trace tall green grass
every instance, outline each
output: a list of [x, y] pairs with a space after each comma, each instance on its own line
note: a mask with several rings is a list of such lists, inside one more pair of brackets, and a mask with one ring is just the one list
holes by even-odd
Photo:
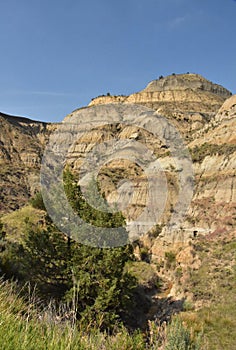
[[76, 349], [80, 350], [109, 349], [113, 350], [124, 349], [134, 349], [141, 350], [145, 349], [145, 344], [143, 336], [138, 332], [133, 335], [129, 335], [125, 329], [121, 329], [115, 336], [108, 336], [102, 333], [97, 330], [91, 329], [86, 332], [79, 329], [79, 326], [74, 322], [63, 322], [59, 320], [64, 315], [51, 315], [50, 310], [46, 310], [39, 313], [34, 306], [36, 302], [32, 297], [26, 303], [16, 292], [14, 285], [9, 282], [1, 282], [0, 287], [0, 349], [9, 350], [69, 350]]
[[[157, 326], [154, 322], [150, 322], [149, 333], [145, 335], [138, 331], [131, 334], [124, 328], [120, 326], [115, 334], [111, 334], [103, 333], [96, 329], [81, 330], [76, 321], [62, 321], [64, 315], [62, 313], [58, 315], [49, 307], [43, 311], [38, 311], [36, 301], [30, 293], [27, 302], [23, 299], [12, 282], [6, 282], [0, 281], [0, 349], [9, 350], [146, 350], [171, 349], [169, 342], [173, 341], [170, 335], [171, 328], [165, 326]], [[193, 341], [188, 330], [184, 328], [182, 324], [178, 323], [178, 328], [171, 326], [179, 340], [182, 334], [192, 343]], [[188, 347], [188, 341], [181, 348], [177, 347], [172, 349], [183, 350], [196, 349], [193, 347]]]

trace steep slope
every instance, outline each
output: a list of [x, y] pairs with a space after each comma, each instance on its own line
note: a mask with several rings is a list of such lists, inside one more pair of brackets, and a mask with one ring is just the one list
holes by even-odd
[[[231, 93], [222, 86], [212, 83], [198, 74], [180, 74], [154, 80], [141, 92], [128, 96], [101, 96], [92, 100], [89, 106], [96, 106], [114, 104], [128, 104], [133, 103], [151, 107], [171, 121], [184, 137], [192, 155], [195, 177], [195, 192], [192, 205], [188, 213], [187, 219], [182, 226], [182, 231], [174, 236], [187, 240], [194, 232], [207, 232], [211, 230], [219, 229], [223, 227], [228, 228], [235, 224], [234, 208], [235, 198], [235, 132], [235, 96], [231, 97]], [[166, 223], [178, 197], [178, 172], [169, 151], [168, 146], [144, 130], [127, 125], [116, 126], [90, 130], [71, 148], [68, 160], [74, 169], [79, 169], [81, 159], [92, 146], [105, 140], [111, 140], [115, 137], [119, 140], [126, 139], [139, 141], [152, 150], [159, 159], [168, 181], [168, 196], [164, 215], [160, 224]], [[144, 175], [138, 167], [132, 166], [129, 161], [112, 161], [100, 171], [101, 186], [109, 201], [113, 202], [118, 198], [120, 202], [130, 200], [131, 205], [124, 215], [130, 220], [138, 216], [143, 209], [147, 196], [147, 183]], [[128, 187], [120, 181], [126, 177], [134, 182], [134, 194], [128, 195]], [[79, 123], [80, 109], [65, 117], [65, 121], [76, 120], [77, 114]]]
[[236, 94], [230, 98], [226, 100], [216, 115], [206, 127], [194, 135], [195, 140], [188, 145], [191, 151], [195, 167], [196, 180], [197, 180], [195, 195], [192, 204], [192, 210], [190, 216], [195, 218], [195, 221], [202, 226], [215, 230], [230, 229], [236, 225], [236, 132]]
[[0, 116], [0, 123], [1, 127], [0, 132], [0, 179], [0, 211], [4, 212], [17, 209], [27, 202], [29, 198], [39, 187], [39, 172], [43, 149], [51, 131], [53, 130], [54, 126], [41, 122], [37, 122], [26, 118], [9, 116], [1, 113]]
[[[92, 100], [86, 110], [93, 106], [112, 103], [125, 105], [136, 104], [154, 108], [159, 113], [163, 115], [174, 124], [185, 138], [190, 149], [194, 164], [196, 179], [196, 187], [194, 200], [184, 227], [192, 232], [197, 225], [204, 230], [219, 228], [219, 224], [213, 222], [218, 220], [219, 215], [223, 218], [226, 212], [230, 213], [230, 218], [234, 217], [235, 187], [234, 181], [235, 169], [235, 134], [231, 131], [235, 130], [235, 97], [226, 89], [221, 86], [210, 82], [198, 74], [180, 74], [160, 78], [149, 83], [145, 89], [138, 93], [127, 96], [101, 96]], [[56, 125], [42, 123], [23, 118], [10, 117], [2, 114], [0, 138], [1, 146], [1, 211], [13, 210], [21, 206], [38, 187], [38, 178], [41, 159], [44, 147], [52, 130], [56, 129]], [[168, 196], [162, 224], [166, 222], [178, 196], [178, 170], [174, 165], [167, 145], [143, 129], [128, 125], [119, 124], [100, 129], [87, 130], [80, 141], [75, 142], [68, 152], [67, 162], [78, 171], [85, 153], [98, 143], [111, 140], [115, 137], [120, 140], [137, 140], [151, 150], [159, 158], [168, 181]], [[147, 183], [141, 167], [124, 160], [115, 160], [104, 166], [100, 171], [99, 176], [102, 189], [111, 203], [119, 198], [120, 202], [131, 200], [130, 206], [125, 214], [128, 219], [136, 218], [144, 208], [146, 199]], [[121, 179], [128, 179], [135, 182], [133, 197], [127, 194], [126, 184]], [[81, 109], [73, 112], [65, 118], [65, 122], [75, 120]], [[232, 219], [227, 219], [227, 227], [231, 225]], [[224, 201], [224, 210], [218, 210]], [[77, 119], [78, 125], [81, 120]], [[212, 215], [208, 216], [209, 211]]]
[[[151, 82], [142, 92], [128, 96], [102, 96], [92, 101], [86, 111], [92, 106], [107, 104], [127, 105], [133, 103], [153, 108], [173, 122], [184, 136], [192, 157], [195, 177], [195, 185], [194, 196], [188, 213], [180, 228], [170, 235], [163, 227], [169, 217], [178, 196], [178, 175], [181, 169], [176, 168], [167, 145], [143, 129], [126, 124], [108, 125], [104, 128], [95, 128], [86, 130], [82, 137], [74, 143], [69, 150], [67, 161], [75, 171], [79, 171], [84, 155], [96, 145], [115, 138], [119, 140], [137, 140], [151, 150], [159, 159], [168, 182], [168, 197], [163, 217], [156, 230], [146, 235], [136, 246], [136, 255], [139, 259], [147, 261], [163, 283], [160, 287], [150, 291], [149, 299], [153, 301], [151, 316], [164, 320], [168, 320], [176, 304], [185, 307], [186, 311], [182, 316], [184, 320], [201, 329], [202, 324], [208, 329], [209, 349], [231, 349], [235, 341], [232, 333], [235, 328], [235, 283], [236, 171], [236, 95], [232, 96], [230, 92], [218, 85], [211, 83], [199, 75], [187, 74], [170, 76]], [[23, 205], [38, 186], [38, 176], [42, 153], [49, 136], [56, 126], [8, 116], [1, 115], [0, 143], [1, 147], [1, 211], [13, 210]], [[101, 187], [110, 202], [119, 198], [120, 202], [132, 201], [125, 214], [128, 219], [135, 218], [145, 206], [147, 189], [145, 176], [140, 166], [129, 161], [120, 159], [104, 164], [99, 173]], [[76, 120], [80, 123], [81, 108], [66, 117], [64, 121]], [[14, 234], [14, 221], [11, 214], [3, 218], [4, 224], [8, 225]], [[129, 188], [127, 179], [134, 183], [134, 196], [129, 196]], [[22, 210], [17, 214], [23, 216]]]

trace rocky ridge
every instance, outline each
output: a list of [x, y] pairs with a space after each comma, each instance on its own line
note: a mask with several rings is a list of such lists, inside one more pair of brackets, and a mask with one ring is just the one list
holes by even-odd
[[[235, 97], [227, 90], [221, 86], [210, 82], [198, 74], [173, 75], [153, 81], [141, 92], [127, 96], [118, 97], [114, 96], [104, 96], [93, 99], [89, 106], [109, 105], [110, 103], [135, 104], [151, 107], [159, 113], [163, 115], [174, 124], [185, 138], [188, 147], [192, 156], [196, 183], [192, 204], [187, 217], [180, 230], [175, 236], [164, 233], [165, 238], [180, 240], [185, 240], [192, 236], [194, 232], [200, 234], [207, 234], [209, 230], [230, 229], [235, 223], [235, 166], [236, 162], [235, 155], [235, 112]], [[70, 160], [76, 169], [76, 162], [71, 161], [76, 154], [75, 149], [79, 152], [77, 154], [80, 158], [86, 150], [101, 139], [112, 139], [115, 134], [118, 139], [126, 138], [138, 140], [154, 151], [159, 158], [168, 180], [169, 192], [164, 218], [160, 224], [164, 224], [178, 197], [178, 173], [167, 146], [143, 130], [138, 129], [132, 126], [125, 126], [119, 125], [116, 129], [102, 130], [102, 137], [101, 131], [96, 130], [86, 133], [82, 141], [72, 150]], [[138, 203], [143, 207], [145, 200], [145, 181], [138, 169], [134, 170], [130, 164], [113, 162], [100, 173], [101, 182], [104, 186], [104, 190], [110, 201], [117, 197], [116, 184], [119, 180], [115, 180], [113, 175], [116, 171], [116, 177], [121, 178], [118, 174], [117, 169], [124, 174], [129, 168], [129, 173], [136, 177], [136, 187], [137, 191], [132, 198], [138, 199]], [[75, 118], [79, 110], [69, 115], [66, 119]], [[136, 216], [139, 212], [132, 208], [132, 214]], [[155, 256], [155, 246], [151, 251]], [[125, 214], [130, 218], [130, 212]], [[122, 186], [119, 191], [122, 193]]]
[[[210, 82], [198, 75], [188, 74], [163, 78], [153, 81], [142, 92], [128, 96], [102, 96], [92, 101], [85, 111], [91, 110], [92, 106], [132, 105], [133, 101], [140, 106], [152, 107], [157, 115], [161, 113], [176, 126], [183, 136], [192, 158], [194, 171], [195, 183], [194, 195], [187, 215], [179, 228], [170, 233], [165, 226], [173, 212], [178, 195], [178, 175], [181, 169], [177, 167], [166, 142], [156, 138], [144, 129], [121, 123], [85, 130], [80, 134], [81, 138], [70, 147], [67, 161], [76, 173], [79, 170], [86, 153], [96, 145], [113, 139], [126, 140], [131, 148], [133, 141], [138, 141], [152, 151], [160, 162], [168, 183], [168, 196], [164, 212], [158, 225], [135, 244], [135, 253], [138, 260], [134, 265], [148, 311], [144, 316], [140, 310], [136, 310], [135, 316], [140, 319], [140, 326], [150, 320], [161, 322], [168, 322], [173, 314], [183, 311], [180, 317], [194, 329], [202, 329], [202, 325], [210, 328], [210, 336], [213, 340], [211, 349], [232, 348], [227, 342], [232, 335], [235, 327], [235, 294], [236, 191], [236, 95], [232, 96], [226, 89]], [[6, 212], [16, 211], [2, 217], [8, 236], [17, 237], [16, 232], [24, 231], [29, 219], [36, 225], [43, 225], [45, 213], [27, 206], [19, 210], [15, 210], [25, 204], [33, 193], [39, 189], [39, 172], [43, 151], [51, 133], [58, 126], [0, 114], [0, 121], [0, 174], [1, 198], [0, 207], [1, 215]], [[146, 205], [147, 193], [147, 180], [140, 165], [119, 158], [104, 165], [99, 172], [99, 180], [104, 193], [110, 202], [117, 200], [124, 203], [129, 202], [129, 208], [123, 211], [128, 219], [135, 218]], [[65, 117], [64, 124], [72, 118], [80, 123], [81, 108]], [[227, 340], [218, 348], [221, 329], [228, 330]], [[134, 184], [134, 194], [129, 196], [129, 181]], [[214, 323], [220, 324], [215, 332]]]
[[132, 103], [144, 105], [171, 119], [171, 121], [177, 125], [183, 135], [185, 135], [189, 138], [191, 132], [202, 128], [218, 110], [226, 99], [231, 96], [231, 92], [218, 84], [214, 84], [207, 80], [199, 74], [178, 74], [160, 78], [149, 83], [142, 91], [126, 96], [101, 96], [93, 99], [88, 106], [111, 103]]
[[[206, 233], [210, 230], [229, 229], [235, 224], [235, 134], [235, 97], [226, 89], [221, 86], [210, 82], [198, 74], [181, 74], [160, 78], [149, 83], [146, 88], [138, 93], [127, 96], [101, 96], [92, 100], [87, 109], [93, 106], [116, 104], [125, 105], [133, 103], [154, 109], [158, 114], [162, 114], [176, 126], [185, 139], [190, 150], [193, 161], [196, 183], [193, 201], [186, 220], [183, 224], [181, 231], [175, 236], [185, 240], [195, 232]], [[25, 203], [38, 187], [38, 175], [43, 150], [50, 134], [56, 125], [35, 122], [28, 119], [11, 117], [2, 114], [0, 139], [1, 145], [1, 192], [2, 199], [1, 210], [6, 211], [15, 209]], [[178, 170], [175, 166], [167, 145], [154, 137], [144, 129], [120, 123], [102, 128], [87, 130], [80, 141], [73, 144], [69, 151], [67, 161], [75, 171], [79, 169], [85, 153], [98, 143], [111, 140], [115, 137], [121, 140], [137, 140], [153, 151], [159, 159], [166, 176], [168, 184], [168, 196], [163, 218], [159, 224], [164, 225], [168, 220], [178, 197]], [[126, 186], [121, 180], [125, 178], [136, 182], [134, 195], [126, 199], [131, 201], [126, 217], [130, 219], [137, 217], [145, 204], [146, 198], [146, 180], [141, 168], [135, 164], [121, 160], [111, 162], [102, 168], [99, 175], [103, 190], [109, 201], [115, 201], [119, 195], [122, 202], [123, 195], [127, 195]], [[67, 116], [64, 122], [68, 122], [72, 117], [74, 121], [81, 110], [80, 108]], [[151, 251], [155, 256], [155, 248], [150, 246]], [[170, 236], [171, 241], [175, 238]]]

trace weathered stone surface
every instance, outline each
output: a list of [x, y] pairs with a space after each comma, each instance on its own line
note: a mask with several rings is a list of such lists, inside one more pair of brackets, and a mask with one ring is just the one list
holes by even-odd
[[[188, 287], [189, 274], [196, 271], [205, 264], [201, 257], [201, 242], [209, 242], [209, 251], [212, 243], [218, 242], [218, 249], [221, 254], [221, 248], [235, 237], [236, 213], [236, 95], [230, 97], [230, 92], [196, 74], [172, 76], [153, 81], [141, 92], [127, 96], [101, 96], [93, 100], [85, 109], [93, 111], [90, 107], [107, 104], [126, 105], [135, 104], [153, 108], [158, 113], [162, 114], [175, 125], [182, 134], [193, 158], [195, 185], [194, 195], [188, 212], [180, 226], [170, 230], [168, 224], [179, 196], [178, 175], [183, 169], [176, 164], [167, 144], [146, 130], [127, 123], [119, 123], [101, 128], [89, 128], [80, 134], [81, 138], [72, 144], [67, 155], [67, 161], [75, 171], [79, 170], [87, 153], [100, 143], [109, 142], [115, 138], [121, 141], [128, 140], [128, 145], [132, 151], [132, 142], [138, 141], [154, 154], [158, 159], [163, 172], [163, 177], [167, 180], [168, 192], [164, 210], [159, 222], [158, 231], [154, 229], [140, 239], [136, 248], [136, 253], [140, 259], [142, 253], [147, 254], [152, 266], [164, 283], [157, 295], [152, 295], [154, 302], [149, 314], [165, 321], [175, 307], [172, 298], [193, 300], [193, 292]], [[21, 118], [12, 117], [0, 114], [0, 213], [14, 210], [23, 206], [29, 198], [39, 187], [39, 170], [43, 152], [49, 136], [56, 126]], [[98, 178], [103, 192], [110, 203], [118, 202], [124, 206], [123, 212], [128, 221], [136, 219], [146, 206], [148, 191], [146, 177], [142, 167], [129, 160], [120, 158], [110, 161], [101, 167]], [[215, 274], [215, 268], [224, 269], [225, 260], [220, 261], [218, 254], [211, 255], [207, 250], [211, 274]], [[70, 122], [71, 118], [79, 124], [81, 123], [79, 109], [66, 116], [64, 123]], [[206, 305], [206, 300], [197, 300], [195, 307]], [[59, 142], [63, 145], [64, 139], [62, 134]]]
[[127, 98], [127, 96], [109, 96], [105, 95], [107, 96], [100, 96], [91, 100], [91, 103], [90, 101], [89, 106], [92, 106], [100, 104], [116, 103], [120, 103], [125, 101]]
[[146, 88], [139, 92], [132, 94], [129, 96], [106, 96], [95, 98], [89, 105], [95, 105], [119, 102], [141, 104], [158, 111], [158, 113], [170, 118], [180, 130], [185, 135], [195, 130], [201, 129], [211, 118], [218, 110], [226, 99], [232, 95], [227, 89], [217, 84], [214, 84], [198, 74], [176, 74], [152, 81], [148, 84]]
[[236, 95], [235, 95], [226, 100], [213, 119], [201, 130], [194, 135], [195, 140], [189, 144], [189, 147], [199, 153], [203, 147], [206, 149], [206, 154], [201, 161], [194, 163], [195, 169], [196, 185], [195, 194], [191, 207], [190, 216], [203, 227], [215, 230], [222, 228], [230, 229], [236, 225], [236, 131]]
[[[195, 181], [195, 192], [191, 207], [182, 228], [172, 236], [165, 233], [169, 240], [188, 240], [194, 231], [202, 233], [217, 229], [222, 226], [230, 229], [235, 223], [235, 173], [236, 155], [234, 146], [236, 142], [236, 97], [231, 95], [229, 91], [218, 85], [214, 84], [197, 74], [174, 75], [153, 81], [141, 92], [127, 96], [102, 96], [94, 99], [86, 110], [93, 106], [112, 103], [124, 105], [133, 103], [153, 108], [172, 122], [182, 133], [190, 150], [201, 152], [200, 148], [206, 144], [206, 149], [199, 159], [194, 161]], [[40, 164], [44, 147], [51, 132], [56, 126], [32, 121], [27, 119], [1, 115], [0, 149], [1, 175], [1, 210], [12, 210], [25, 203], [30, 195], [37, 189]], [[102, 128], [89, 129], [84, 133], [79, 141], [74, 143], [69, 150], [66, 161], [76, 170], [80, 168], [84, 155], [96, 145], [114, 139], [136, 141], [140, 142], [157, 156], [168, 183], [168, 195], [161, 223], [165, 224], [168, 220], [178, 197], [178, 173], [182, 171], [176, 165], [167, 145], [162, 140], [158, 139], [144, 129], [129, 125], [120, 123]], [[125, 160], [115, 160], [102, 168], [99, 177], [102, 189], [110, 202], [118, 201], [130, 204], [125, 212], [127, 219], [136, 218], [145, 206], [147, 194], [147, 185], [144, 174], [141, 168]], [[65, 118], [65, 123], [71, 119], [76, 120], [77, 110]], [[129, 194], [129, 181], [134, 182], [134, 192]], [[78, 116], [77, 123], [81, 122]]]
[[39, 189], [39, 172], [44, 146], [51, 132], [55, 127], [53, 125], [41, 122], [37, 122], [26, 118], [9, 116], [4, 114], [0, 114], [0, 184], [0, 193], [1, 198], [0, 209], [3, 212], [16, 209], [23, 205], [35, 191]]

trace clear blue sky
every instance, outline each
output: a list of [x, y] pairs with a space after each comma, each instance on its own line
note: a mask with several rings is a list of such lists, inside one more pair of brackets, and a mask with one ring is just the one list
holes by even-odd
[[210, 80], [223, 85], [236, 94], [236, 1], [232, 0], [119, 0], [0, 0], [1, 25], [0, 38], [1, 49], [0, 58], [0, 111], [10, 114], [26, 116], [36, 120], [53, 121], [61, 121], [66, 114], [79, 107], [87, 105], [92, 97], [109, 92], [113, 94], [129, 94], [143, 89], [147, 83], [161, 75], [176, 73], [193, 72], [201, 74]]

